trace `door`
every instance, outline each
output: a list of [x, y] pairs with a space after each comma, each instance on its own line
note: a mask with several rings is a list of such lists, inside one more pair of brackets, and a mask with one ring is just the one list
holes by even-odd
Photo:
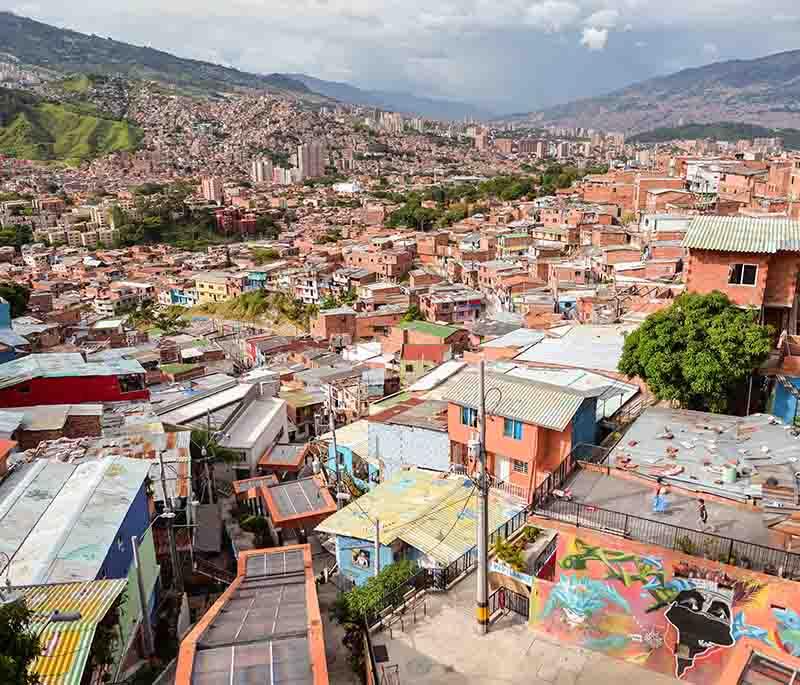
[[508, 482], [510, 478], [510, 461], [508, 458], [501, 456], [497, 456], [498, 464], [498, 476], [499, 480], [504, 482]]

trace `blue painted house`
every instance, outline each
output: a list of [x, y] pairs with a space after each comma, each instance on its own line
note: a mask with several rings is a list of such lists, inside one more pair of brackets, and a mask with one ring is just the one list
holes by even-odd
[[[378, 534], [380, 545], [380, 568], [402, 559], [415, 560], [420, 566], [441, 569], [471, 551], [475, 543], [477, 528], [477, 498], [473, 482], [463, 477], [413, 468], [398, 472], [323, 521], [315, 530], [335, 536], [337, 561], [341, 573], [358, 585], [363, 585], [375, 572], [375, 541]], [[524, 502], [492, 488], [489, 498], [489, 516], [490, 530], [495, 530], [521, 514], [525, 506]]]

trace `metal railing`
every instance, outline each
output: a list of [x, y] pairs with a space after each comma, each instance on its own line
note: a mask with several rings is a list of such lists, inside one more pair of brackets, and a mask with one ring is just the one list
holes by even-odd
[[364, 618], [366, 624], [371, 627], [378, 623], [385, 614], [392, 613], [407, 603], [409, 596], [432, 586], [433, 581], [430, 569], [420, 569], [412, 576], [391, 590], [386, 592], [373, 610], [365, 613]]
[[[477, 563], [477, 546], [473, 546], [460, 557], [442, 569], [433, 569], [433, 589], [446, 591], [457, 579], [473, 570]], [[529, 507], [526, 507], [513, 517], [501, 525], [489, 535], [489, 545], [490, 549], [500, 540], [509, 538], [526, 523], [529, 513]]]
[[794, 580], [800, 580], [800, 554], [702, 531], [677, 526], [664, 522], [573, 501], [554, 500], [536, 505], [536, 515], [557, 520], [574, 526], [616, 535], [647, 544], [655, 545], [687, 554]]
[[530, 599], [505, 587], [501, 587], [491, 594], [488, 600], [490, 617], [499, 611], [507, 611], [515, 613], [523, 617], [527, 620], [530, 614]]

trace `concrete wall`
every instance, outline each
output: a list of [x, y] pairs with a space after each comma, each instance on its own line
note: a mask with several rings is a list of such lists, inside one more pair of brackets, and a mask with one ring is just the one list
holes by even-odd
[[370, 422], [368, 431], [369, 453], [370, 459], [379, 459], [382, 465], [381, 480], [386, 480], [403, 467], [412, 465], [427, 469], [444, 472], [449, 469], [450, 459], [450, 443], [448, 433], [411, 426]]

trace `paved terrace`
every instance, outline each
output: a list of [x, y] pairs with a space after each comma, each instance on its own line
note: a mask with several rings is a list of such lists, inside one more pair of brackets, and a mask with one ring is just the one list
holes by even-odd
[[[476, 588], [476, 574], [472, 573], [448, 592], [429, 594], [426, 618], [419, 612], [417, 624], [406, 620], [405, 631], [401, 631], [399, 622], [394, 624], [391, 638], [387, 630], [373, 634], [373, 645], [384, 645], [388, 651], [389, 661], [382, 665], [399, 665], [398, 678], [381, 680], [383, 684], [446, 685], [615, 685], [646, 681], [650, 685], [665, 685], [675, 680], [599, 653], [554, 643], [532, 631], [521, 616], [514, 614], [504, 616], [491, 625], [489, 635], [477, 635], [474, 617], [474, 600]], [[342, 671], [331, 669], [331, 681], [334, 685], [351, 682]]]
[[[620, 478], [586, 468], [579, 468], [565, 485], [572, 492], [574, 501], [680, 527], [700, 530], [697, 499], [676, 492], [674, 487], [667, 496], [668, 506], [664, 513], [652, 513], [656, 483]], [[707, 497], [705, 501], [708, 513], [709, 532], [760, 545], [781, 547], [780, 540], [776, 540], [764, 523], [763, 512], [718, 504]]]

